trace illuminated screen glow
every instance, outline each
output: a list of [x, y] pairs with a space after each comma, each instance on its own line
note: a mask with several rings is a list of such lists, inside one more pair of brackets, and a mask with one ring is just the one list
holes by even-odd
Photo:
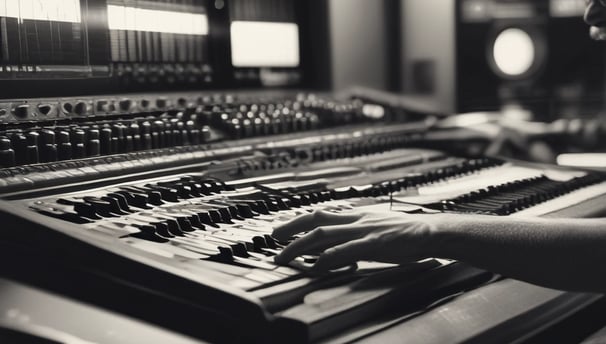
[[535, 62], [535, 45], [531, 36], [524, 30], [517, 28], [510, 28], [502, 31], [495, 40], [493, 48], [493, 55], [496, 66], [503, 74], [510, 76], [520, 76], [528, 72]]
[[587, 167], [606, 167], [606, 154], [602, 153], [565, 153], [557, 156], [557, 164], [564, 166]]
[[208, 18], [206, 14], [200, 14], [170, 11], [154, 10], [131, 7], [108, 5], [108, 25], [110, 30], [127, 30], [147, 32], [154, 32], [178, 34], [193, 35], [208, 35]]
[[17, 18], [28, 20], [38, 20], [73, 23], [80, 23], [81, 19], [80, 0], [0, 0], [0, 17]]
[[299, 36], [297, 24], [293, 23], [263, 22], [247, 21], [233, 21], [230, 29], [231, 37], [231, 53], [233, 66], [238, 67], [298, 67], [300, 62], [299, 55]]

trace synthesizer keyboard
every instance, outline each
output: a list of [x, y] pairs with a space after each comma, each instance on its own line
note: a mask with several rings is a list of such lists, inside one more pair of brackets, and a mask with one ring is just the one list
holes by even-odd
[[[460, 157], [424, 147], [425, 121], [412, 121], [397, 109], [357, 99], [337, 100], [309, 94], [223, 95], [206, 96], [192, 94], [185, 100], [163, 98], [162, 107], [142, 111], [143, 100], [117, 101], [118, 109], [96, 122], [98, 110], [106, 111], [105, 102], [91, 100], [90, 115], [7, 125], [0, 135], [2, 165], [0, 176], [3, 269], [7, 275], [113, 309], [209, 341], [315, 342], [387, 314], [418, 314], [440, 301], [493, 282], [499, 276], [458, 262], [431, 259], [403, 266], [365, 262], [318, 277], [308, 272], [316, 256], [301, 256], [288, 266], [274, 265], [273, 258], [286, 244], [270, 236], [274, 227], [296, 216], [317, 211], [339, 212], [374, 208], [412, 213], [458, 212], [510, 216], [544, 216], [575, 206], [580, 196], [586, 201], [603, 205], [606, 176], [598, 173], [516, 163], [498, 159]], [[596, 216], [604, 207], [593, 206], [594, 213], [580, 213], [576, 216]]]

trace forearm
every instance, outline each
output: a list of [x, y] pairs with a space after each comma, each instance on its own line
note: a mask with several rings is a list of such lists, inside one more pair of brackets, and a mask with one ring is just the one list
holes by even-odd
[[560, 289], [584, 291], [606, 292], [606, 276], [602, 268], [606, 265], [606, 219], [521, 219], [487, 216], [462, 216], [435, 230], [432, 253], [438, 257], [456, 259], [510, 277], [549, 287]]

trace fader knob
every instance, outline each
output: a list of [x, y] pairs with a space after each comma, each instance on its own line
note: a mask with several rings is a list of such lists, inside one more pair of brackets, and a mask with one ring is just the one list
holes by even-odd
[[27, 163], [30, 164], [38, 163], [39, 161], [38, 146], [38, 142], [39, 134], [36, 132], [29, 132], [26, 137], [27, 138], [26, 157]]
[[68, 160], [72, 159], [73, 154], [72, 153], [72, 146], [70, 140], [70, 136], [69, 132], [65, 131], [59, 131], [56, 136], [57, 144], [58, 160]]
[[100, 133], [98, 129], [89, 129], [88, 132], [88, 144], [86, 145], [87, 149], [86, 152], [88, 156], [98, 156], [101, 154], [100, 147], [101, 147], [100, 140]]
[[27, 147], [27, 140], [25, 136], [20, 132], [18, 132], [11, 136], [11, 140], [12, 146], [15, 151], [16, 159], [16, 164], [23, 165], [27, 163], [26, 153]]
[[143, 148], [143, 144], [141, 138], [140, 131], [140, 127], [138, 123], [134, 122], [133, 121], [128, 129], [129, 133], [129, 135], [132, 139], [132, 149], [136, 151], [138, 150], [142, 150]]
[[41, 131], [41, 146], [40, 155], [42, 162], [52, 162], [57, 161], [58, 157], [57, 146], [55, 142], [56, 136], [55, 132], [49, 129], [45, 129]]
[[108, 155], [112, 153], [111, 146], [111, 141], [112, 129], [110, 128], [105, 127], [100, 130], [100, 154], [103, 155]]
[[141, 123], [141, 132], [142, 136], [141, 139], [141, 143], [142, 149], [147, 150], [152, 149], [153, 145], [152, 143], [151, 128], [151, 123], [147, 121]]
[[72, 157], [78, 159], [86, 157], [85, 136], [85, 132], [80, 129], [73, 129], [70, 136], [72, 147]]
[[0, 140], [0, 167], [11, 167], [15, 166], [15, 152], [12, 148], [10, 139], [5, 137], [1, 137]]

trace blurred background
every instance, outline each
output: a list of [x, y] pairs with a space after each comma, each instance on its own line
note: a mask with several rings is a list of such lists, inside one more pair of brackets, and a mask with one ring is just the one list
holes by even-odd
[[[470, 139], [483, 135], [492, 142], [483, 147], [466, 146], [470, 150], [554, 163], [559, 155], [564, 152], [603, 151], [601, 139], [605, 93], [604, 42], [592, 40], [589, 35], [589, 27], [583, 20], [586, 2], [582, 0], [385, 0], [381, 1], [345, 0], [328, 0], [327, 5], [331, 76], [327, 88], [342, 90], [354, 86], [365, 86], [394, 92], [423, 103], [426, 108], [445, 114], [474, 114], [452, 117], [443, 125], [477, 130], [474, 134], [457, 132], [456, 137]], [[589, 162], [581, 157], [580, 165], [602, 165], [593, 155]]]
[[[390, 93], [409, 106], [442, 119], [437, 126], [443, 130], [430, 133], [447, 148], [452, 148], [450, 139], [466, 153], [497, 155], [554, 163], [562, 153], [600, 152], [606, 127], [603, 112], [605, 96], [604, 43], [589, 38], [589, 26], [582, 20], [586, 5], [584, 0], [237, 0], [68, 0], [62, 1], [0, 0], [0, 74], [2, 98], [57, 97], [171, 90], [284, 89], [348, 92], [355, 86]], [[0, 111], [11, 112], [10, 106], [0, 104]]]
[[[519, 160], [606, 170], [605, 42], [590, 39], [590, 27], [583, 21], [586, 0], [0, 0], [0, 213], [3, 223], [14, 220], [14, 231], [4, 224], [0, 294], [0, 342], [13, 342], [2, 337], [2, 328], [61, 338], [52, 329], [117, 343], [121, 334], [132, 342], [188, 342], [186, 338], [162, 335], [157, 328], [32, 290], [3, 279], [7, 275], [136, 317], [201, 337], [240, 335], [238, 319], [246, 319], [252, 309], [260, 320], [243, 327], [272, 336], [271, 326], [292, 315], [309, 300], [316, 305], [319, 287], [352, 306], [353, 314], [334, 306], [336, 313], [327, 312], [324, 301], [317, 318], [301, 308], [305, 323], [299, 330], [324, 337], [339, 320], [365, 321], [357, 313], [378, 310], [393, 296], [417, 295], [389, 287], [381, 276], [377, 294], [359, 302], [366, 285], [339, 273], [336, 280], [307, 282], [270, 265], [279, 245], [269, 235], [271, 212], [305, 205], [305, 210], [351, 208], [350, 203], [322, 203], [369, 196], [406, 212], [456, 211], [504, 215], [542, 203], [545, 214], [564, 209], [559, 195], [569, 193], [566, 216], [582, 209], [581, 217], [604, 208], [604, 177], [600, 174], [571, 174], [551, 180], [541, 170], [518, 173]], [[493, 297], [473, 297], [490, 303], [462, 314], [451, 308], [463, 326], [476, 330], [465, 314], [475, 314], [471, 320], [495, 315], [495, 328], [510, 335], [512, 309], [527, 331], [535, 314], [545, 326], [558, 327], [544, 343], [563, 342], [560, 333], [569, 330], [544, 309], [560, 299], [560, 294], [519, 294], [517, 286]], [[195, 243], [180, 240], [200, 220], [211, 227], [227, 226], [226, 233], [196, 236]], [[416, 196], [427, 187], [434, 204], [393, 200], [400, 191]], [[232, 221], [264, 214], [261, 222], [241, 228]], [[182, 258], [209, 260], [213, 268], [180, 263]], [[443, 196], [442, 182], [460, 187], [461, 193]], [[129, 217], [129, 204], [146, 212], [119, 222], [108, 218]], [[217, 292], [232, 282], [252, 294], [235, 294], [231, 288]], [[603, 326], [603, 316], [595, 316], [595, 324], [578, 319], [591, 327]], [[439, 306], [446, 290], [451, 286], [439, 282]], [[74, 224], [46, 223], [48, 215]], [[239, 192], [217, 195], [227, 189], [224, 179]], [[205, 196], [198, 211], [189, 200]], [[576, 309], [582, 297], [560, 309]], [[248, 270], [222, 269], [225, 262]], [[108, 326], [83, 326], [81, 319]], [[606, 1], [600, 0], [603, 18], [606, 24]], [[187, 270], [187, 281], [172, 277]], [[65, 336], [55, 342], [81, 342]], [[490, 157], [507, 158], [506, 167]], [[427, 152], [422, 148], [443, 150], [448, 154]], [[147, 254], [161, 256], [159, 266]], [[476, 175], [488, 189], [478, 189]], [[182, 214], [177, 202], [188, 202]], [[412, 279], [413, 289], [426, 289]], [[139, 258], [138, 248], [149, 251]], [[452, 342], [454, 333], [443, 331]], [[335, 332], [349, 326], [337, 324]]]
[[604, 64], [604, 44], [589, 38], [589, 27], [583, 21], [585, 0], [400, 0], [367, 1], [359, 0], [330, 0], [328, 4], [330, 15], [330, 36], [333, 74], [332, 87], [338, 90], [354, 85], [361, 85], [399, 92], [433, 100], [437, 109], [444, 112], [463, 112], [495, 110], [514, 104], [532, 111], [536, 118], [551, 119], [563, 116], [576, 116], [600, 110], [603, 102]]

